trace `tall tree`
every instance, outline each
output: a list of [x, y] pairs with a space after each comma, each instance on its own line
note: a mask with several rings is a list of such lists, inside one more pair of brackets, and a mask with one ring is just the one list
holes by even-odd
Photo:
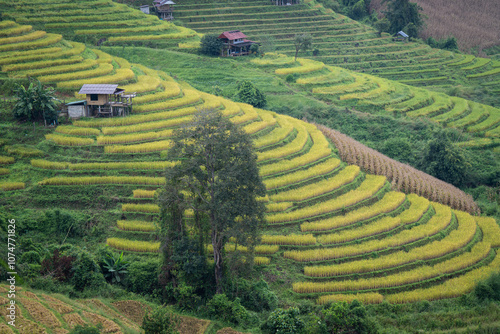
[[305, 51], [307, 51], [312, 45], [312, 36], [309, 34], [296, 34], [294, 40], [295, 50], [296, 48], [295, 57], [295, 62], [297, 57], [300, 50]]
[[422, 9], [417, 3], [410, 2], [409, 0], [386, 0], [383, 2], [388, 2], [387, 9], [384, 13], [386, 17], [390, 23], [390, 33], [396, 33], [406, 28], [412, 29], [411, 33], [407, 32], [410, 36], [415, 37], [419, 30], [423, 27], [424, 21], [421, 13]]
[[[179, 162], [167, 171], [168, 183], [175, 184], [176, 192], [186, 194], [186, 205], [194, 210], [196, 220], [200, 221], [199, 231], [203, 231], [203, 221], [208, 222], [214, 258], [216, 293], [222, 293], [224, 262], [223, 248], [230, 238], [235, 238], [237, 243], [248, 246], [250, 254], [257, 240], [259, 227], [264, 221], [265, 206], [257, 200], [257, 196], [265, 196], [265, 188], [258, 173], [256, 154], [252, 151], [252, 143], [249, 136], [223, 116], [220, 112], [211, 110], [202, 110], [194, 115], [193, 121], [176, 131], [174, 144], [167, 154], [167, 159]], [[176, 208], [175, 201], [170, 204], [166, 203], [160, 204], [166, 208]], [[173, 222], [172, 226], [180, 228], [181, 224]]]
[[221, 52], [223, 46], [223, 43], [221, 39], [219, 39], [217, 35], [215, 35], [207, 34], [202, 37], [200, 41], [200, 52], [203, 54], [211, 56], [218, 56], [222, 53]]

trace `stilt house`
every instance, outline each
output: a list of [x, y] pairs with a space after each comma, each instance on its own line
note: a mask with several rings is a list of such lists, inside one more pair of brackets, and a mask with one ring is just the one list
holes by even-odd
[[223, 41], [223, 48], [221, 52], [221, 56], [225, 57], [226, 56], [237, 56], [250, 54], [249, 53], [251, 45], [259, 43], [246, 39], [247, 36], [242, 33], [241, 31], [237, 30], [230, 31], [224, 32], [217, 37]]
[[156, 9], [158, 16], [161, 20], [165, 20], [169, 21], [173, 19], [173, 8], [174, 2], [170, 0], [156, 0], [152, 3]]
[[95, 117], [108, 116], [124, 116], [132, 111], [132, 98], [136, 96], [135, 94], [124, 94], [124, 90], [120, 88], [115, 84], [84, 84], [78, 94], [86, 94], [86, 106], [85, 115], [90, 117], [95, 116]]

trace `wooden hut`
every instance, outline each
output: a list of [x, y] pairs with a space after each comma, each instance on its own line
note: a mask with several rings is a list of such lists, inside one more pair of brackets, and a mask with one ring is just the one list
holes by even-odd
[[156, 9], [157, 14], [160, 19], [169, 21], [173, 19], [173, 8], [174, 2], [170, 0], [156, 0], [152, 3]]
[[124, 94], [124, 89], [118, 88], [118, 84], [84, 84], [78, 94], [86, 94], [86, 116], [94, 116], [98, 117], [103, 116], [108, 116], [125, 115], [131, 112], [132, 108], [132, 99], [136, 94]]
[[249, 53], [251, 45], [259, 43], [246, 39], [247, 36], [242, 33], [241, 31], [237, 30], [224, 32], [217, 37], [223, 41], [223, 47], [221, 52], [221, 56], [225, 57], [226, 56], [237, 56], [250, 54]]

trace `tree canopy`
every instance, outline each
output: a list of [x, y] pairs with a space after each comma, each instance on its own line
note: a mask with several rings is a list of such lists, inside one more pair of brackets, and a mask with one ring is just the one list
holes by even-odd
[[200, 52], [203, 54], [211, 56], [218, 56], [222, 53], [221, 52], [223, 46], [223, 43], [221, 39], [219, 39], [217, 35], [206, 34], [201, 38], [200, 45]]
[[264, 221], [265, 205], [256, 198], [265, 195], [265, 189], [258, 172], [256, 155], [253, 151], [250, 137], [227, 119], [219, 111], [201, 110], [194, 116], [193, 121], [174, 133], [176, 140], [166, 156], [168, 160], [179, 161], [176, 165], [166, 171], [167, 185], [159, 197], [169, 231], [167, 239], [175, 238], [175, 235], [186, 235], [184, 211], [188, 209], [194, 210], [193, 228], [199, 231], [201, 237], [208, 233], [213, 250], [216, 293], [222, 293], [222, 285], [224, 265], [223, 250], [230, 237], [235, 243], [248, 246], [247, 263], [252, 263], [252, 250], [257, 240], [259, 227]]
[[246, 103], [258, 108], [263, 108], [267, 105], [267, 100], [264, 94], [254, 85], [249, 81], [243, 81], [238, 84], [238, 90], [236, 94], [237, 100], [241, 102]]
[[300, 50], [305, 51], [307, 51], [312, 45], [312, 36], [309, 34], [296, 34], [294, 40], [295, 50], [296, 48], [295, 57], [295, 61], [297, 57]]
[[408, 0], [385, 0], [387, 3], [387, 9], [384, 13], [390, 23], [390, 27], [389, 31], [393, 34], [403, 30], [411, 37], [417, 37], [418, 33], [423, 26], [424, 22], [421, 12], [422, 8], [416, 3], [411, 2]]

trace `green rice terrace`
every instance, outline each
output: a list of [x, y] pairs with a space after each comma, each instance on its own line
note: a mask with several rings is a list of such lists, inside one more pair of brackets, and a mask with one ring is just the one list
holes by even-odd
[[[396, 44], [388, 35], [378, 36], [373, 30], [310, 2], [300, 5], [277, 7], [266, 1], [209, 3], [184, 1], [175, 14], [189, 29], [155, 19], [127, 6], [106, 0], [66, 1], [0, 1], [3, 19], [0, 23], [0, 64], [3, 78], [35, 77], [43, 83], [54, 87], [67, 100], [83, 99], [77, 92], [83, 84], [117, 84], [128, 92], [136, 92], [132, 114], [126, 117], [86, 118], [67, 122], [52, 129], [43, 128], [44, 138], [37, 144], [24, 145], [22, 134], [32, 130], [13, 123], [21, 138], [1, 139], [0, 170], [0, 204], [9, 213], [57, 207], [91, 214], [94, 227], [102, 223], [97, 239], [115, 252], [147, 260], [160, 257], [158, 226], [160, 209], [154, 195], [165, 183], [164, 170], [175, 163], [164, 159], [173, 141], [174, 129], [190, 121], [198, 109], [217, 109], [251, 136], [257, 153], [259, 170], [268, 193], [265, 197], [267, 223], [253, 262], [273, 290], [288, 301], [318, 305], [356, 299], [366, 304], [400, 304], [456, 298], [472, 292], [477, 282], [500, 270], [500, 227], [494, 218], [481, 215], [471, 196], [453, 186], [374, 151], [335, 130], [203, 92], [163, 70], [142, 65], [89, 46], [98, 41], [124, 49], [137, 41], [142, 46], [171, 48], [177, 51], [197, 45], [199, 34], [240, 28], [251, 40], [272, 34], [281, 54], [271, 53], [244, 63], [267, 77], [282, 81], [287, 75], [299, 75], [286, 88], [323, 102], [377, 114], [428, 118], [444, 126], [460, 129], [466, 134], [460, 146], [497, 150], [500, 143], [500, 110], [491, 106], [416, 87], [426, 82], [438, 85], [455, 85], [453, 76], [498, 92], [499, 62], [437, 50], [416, 43]], [[94, 300], [72, 302], [65, 298], [25, 291], [21, 301], [25, 324], [46, 333], [66, 333], [76, 324], [104, 322], [106, 333], [138, 333], [140, 319], [128, 320], [119, 314], [132, 316], [146, 307], [138, 302], [128, 301], [131, 306]], [[321, 55], [315, 57], [292, 59], [292, 38], [296, 31], [312, 33]], [[472, 324], [499, 323], [499, 312], [493, 312], [470, 316]], [[8, 328], [5, 316], [0, 319], [0, 332], [24, 333]], [[469, 325], [456, 321], [447, 327], [465, 332]], [[229, 243], [224, 251], [248, 251], [244, 247]], [[2, 115], [2, 127], [8, 131], [7, 116]]]
[[[187, 0], [176, 6], [175, 17], [186, 26], [200, 33], [220, 34], [224, 31], [241, 30], [252, 40], [263, 41], [275, 47], [278, 52], [292, 56], [295, 52], [293, 39], [295, 34], [309, 33], [313, 38], [313, 49], [318, 49], [318, 55], [313, 57], [311, 51], [306, 55], [323, 63], [359, 72], [372, 74], [416, 86], [433, 86], [437, 89], [441, 89], [459, 84], [466, 86], [480, 86], [496, 95], [500, 88], [500, 63], [496, 60], [475, 57], [432, 48], [425, 44], [396, 42], [387, 34], [380, 35], [372, 28], [323, 7], [320, 3], [313, 1], [306, 1], [302, 4], [287, 6], [275, 6], [272, 1], [219, 1], [215, 2]], [[266, 42], [271, 37], [273, 42]]]

